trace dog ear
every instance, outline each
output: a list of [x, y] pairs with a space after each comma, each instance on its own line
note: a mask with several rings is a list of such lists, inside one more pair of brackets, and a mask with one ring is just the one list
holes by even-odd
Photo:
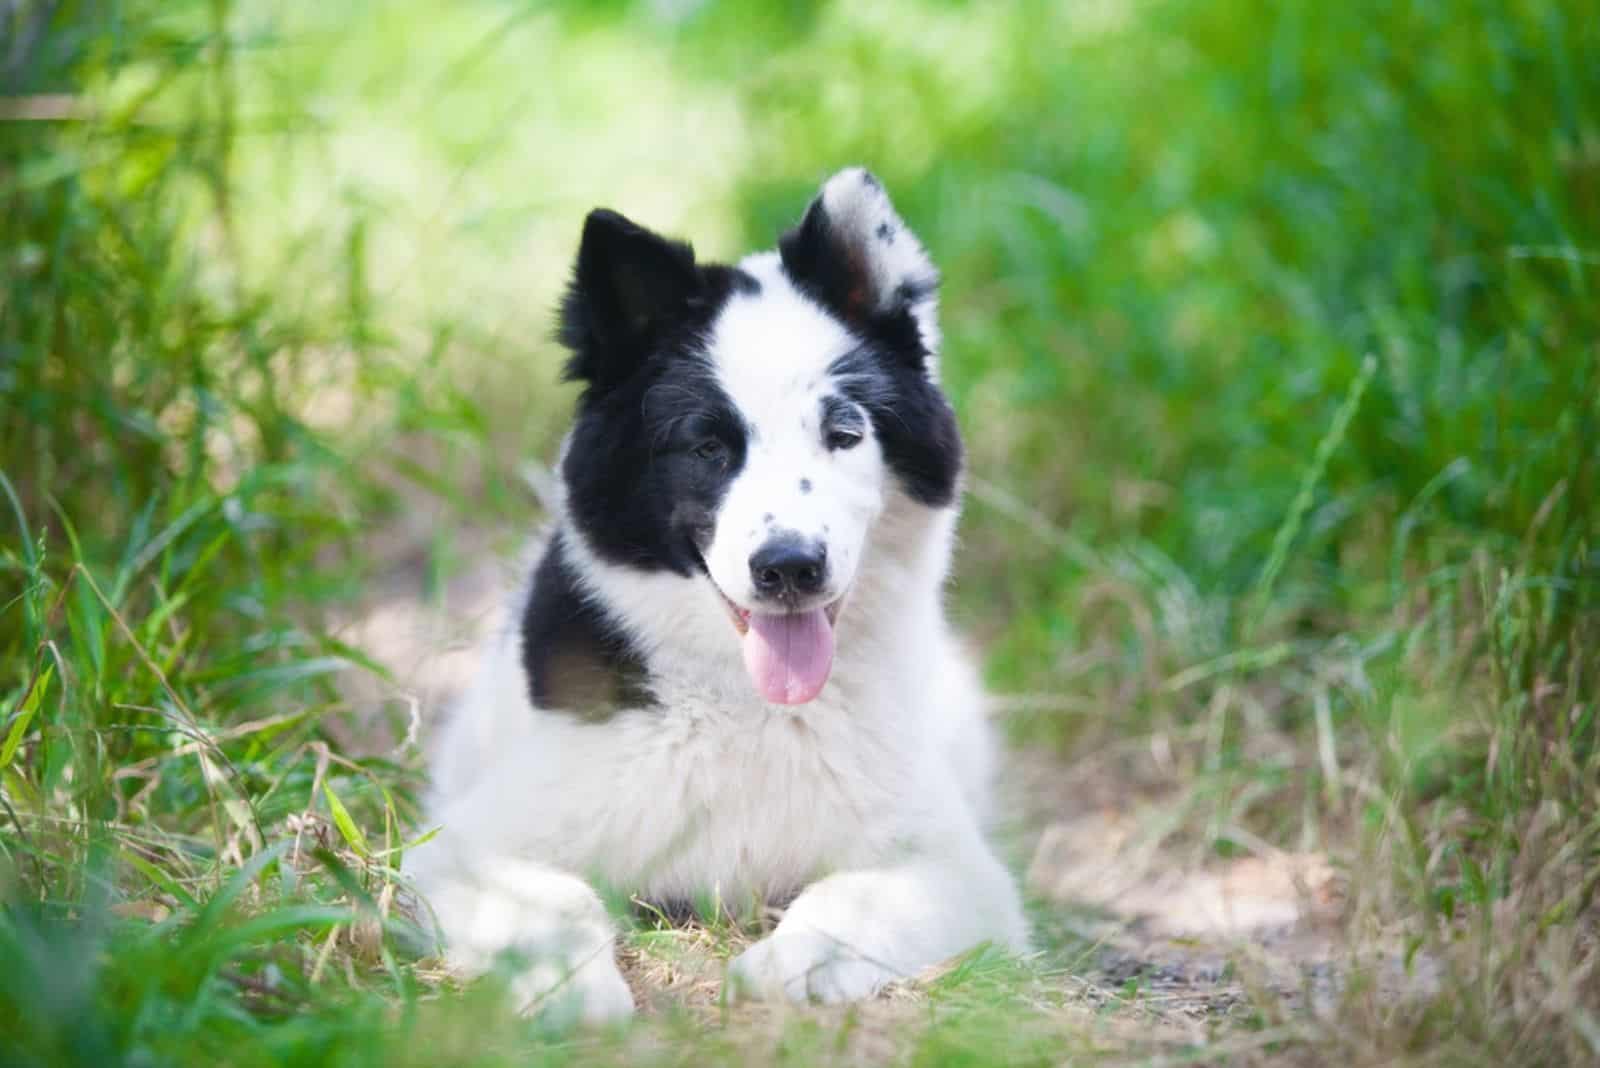
[[625, 381], [641, 365], [667, 330], [683, 317], [703, 284], [690, 244], [664, 238], [610, 210], [596, 209], [587, 216], [571, 283], [561, 306], [559, 339], [572, 353], [566, 368], [566, 378], [586, 382], [592, 391], [603, 393]]
[[799, 287], [858, 332], [889, 343], [889, 349], [936, 379], [940, 338], [937, 319], [938, 273], [917, 238], [898, 216], [880, 182], [866, 169], [852, 168], [837, 173], [825, 183], [798, 225], [781, 236], [779, 250], [786, 271]]

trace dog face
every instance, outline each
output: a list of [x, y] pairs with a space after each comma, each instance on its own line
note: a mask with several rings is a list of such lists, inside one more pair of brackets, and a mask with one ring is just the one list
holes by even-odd
[[713, 585], [725, 605], [752, 681], [765, 699], [783, 704], [809, 701], [821, 690], [833, 658], [833, 625], [849, 599], [873, 525], [890, 504], [942, 509], [954, 503], [962, 451], [953, 416], [937, 385], [936, 273], [874, 177], [853, 169], [831, 178], [775, 252], [751, 256], [735, 267], [697, 264], [689, 246], [662, 238], [609, 211], [590, 214], [562, 316], [562, 338], [573, 353], [567, 372], [586, 386], [563, 463], [570, 515], [594, 552], [608, 564], [676, 574]]

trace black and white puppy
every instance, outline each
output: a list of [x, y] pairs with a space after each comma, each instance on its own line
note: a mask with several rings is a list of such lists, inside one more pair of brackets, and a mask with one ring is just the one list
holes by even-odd
[[994, 749], [975, 666], [949, 631], [941, 604], [958, 512], [962, 449], [954, 416], [938, 385], [937, 273], [871, 173], [853, 168], [831, 178], [778, 248], [729, 265], [697, 264], [692, 250], [603, 210], [589, 215], [561, 322], [570, 375], [585, 386], [561, 460], [564, 506], [527, 590], [444, 733], [435, 764], [429, 821], [443, 830], [407, 860], [457, 965], [478, 972], [509, 950], [519, 962], [515, 991], [531, 1006], [558, 1002], [589, 1021], [630, 1014], [633, 1000], [613, 958], [614, 927], [593, 885], [657, 901], [791, 901], [780, 924], [731, 964], [733, 988], [758, 996], [854, 1000], [987, 940], [1021, 950], [1027, 937], [1015, 884], [983, 838]]

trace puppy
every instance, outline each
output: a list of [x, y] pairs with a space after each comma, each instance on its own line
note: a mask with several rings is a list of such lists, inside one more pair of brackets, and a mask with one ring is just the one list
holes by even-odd
[[582, 393], [560, 460], [564, 502], [529, 583], [445, 731], [435, 761], [429, 819], [443, 829], [407, 859], [455, 964], [474, 972], [511, 958], [516, 995], [528, 1006], [597, 1021], [629, 1015], [634, 1002], [614, 959], [614, 925], [596, 887], [654, 902], [789, 902], [781, 923], [731, 963], [732, 990], [750, 996], [834, 1002], [856, 999], [986, 941], [1021, 950], [1028, 938], [1015, 884], [984, 838], [994, 754], [978, 672], [947, 626], [942, 601], [959, 506], [963, 450], [954, 415], [939, 387], [936, 270], [874, 176], [855, 168], [833, 176], [776, 248], [729, 265], [697, 262], [692, 249], [602, 209], [587, 217], [559, 330]]

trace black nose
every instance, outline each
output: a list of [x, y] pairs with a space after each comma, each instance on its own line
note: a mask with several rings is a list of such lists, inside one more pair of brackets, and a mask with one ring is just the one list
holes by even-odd
[[823, 588], [826, 572], [826, 549], [824, 545], [795, 536], [786, 536], [770, 540], [750, 557], [751, 578], [756, 592], [763, 597], [773, 597], [814, 594]]

